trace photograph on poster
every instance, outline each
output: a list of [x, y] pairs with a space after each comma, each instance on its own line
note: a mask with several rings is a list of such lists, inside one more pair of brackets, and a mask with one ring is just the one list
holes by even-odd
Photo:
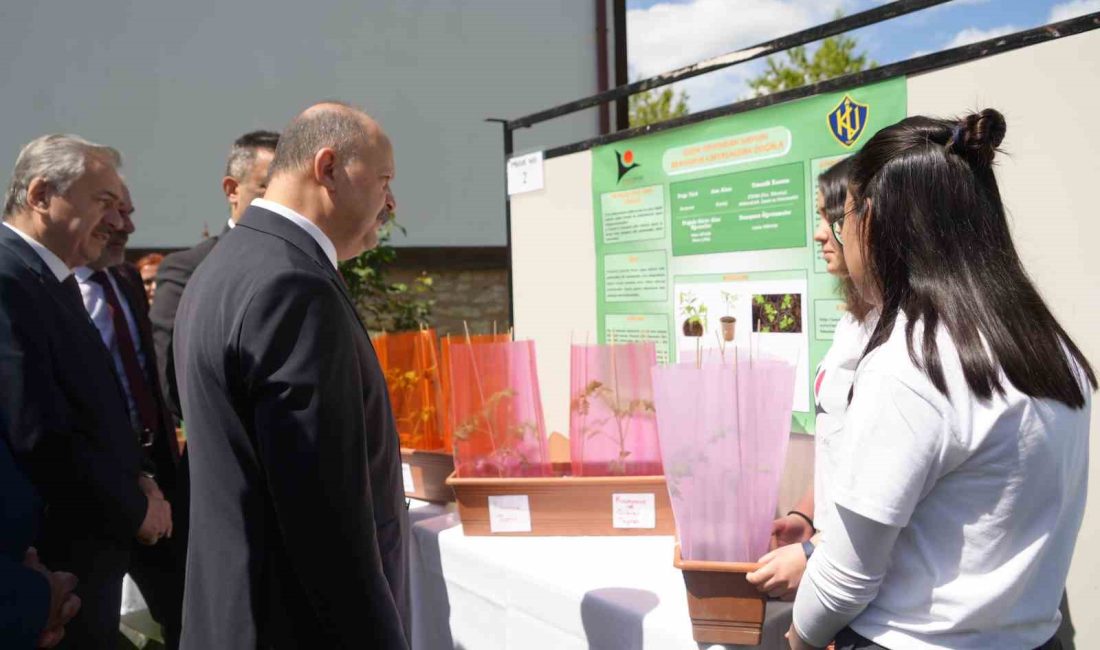
[[803, 307], [808, 284], [805, 270], [676, 276], [674, 280], [676, 348], [679, 362], [695, 359], [696, 350], [709, 351], [722, 346], [735, 346], [752, 354], [781, 358], [796, 363], [797, 379], [793, 408], [797, 412], [808, 412], [810, 408], [809, 395], [808, 323], [806, 311]]

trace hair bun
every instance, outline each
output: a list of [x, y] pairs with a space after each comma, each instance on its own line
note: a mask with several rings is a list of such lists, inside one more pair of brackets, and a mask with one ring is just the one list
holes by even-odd
[[956, 127], [948, 144], [948, 149], [961, 156], [973, 166], [987, 167], [991, 165], [995, 156], [997, 149], [1005, 137], [1007, 129], [1006, 122], [1003, 115], [995, 109], [988, 108], [976, 113], [972, 113], [961, 119]]

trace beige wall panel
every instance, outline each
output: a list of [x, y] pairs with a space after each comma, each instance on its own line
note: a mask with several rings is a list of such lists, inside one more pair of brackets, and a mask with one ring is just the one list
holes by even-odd
[[591, 191], [591, 151], [546, 160], [543, 190], [513, 196], [511, 203], [512, 253], [515, 338], [536, 340], [540, 386], [547, 431], [568, 434], [570, 339], [574, 335], [582, 342], [587, 333], [595, 343], [596, 331], [596, 274], [593, 203]]
[[[1100, 32], [1093, 31], [909, 79], [909, 114], [950, 115], [991, 106], [1005, 114], [1009, 129], [1003, 145], [1008, 154], [999, 158], [998, 180], [1013, 225], [1016, 244], [1028, 270], [1054, 313], [1096, 367], [1100, 367], [1100, 214], [1097, 191], [1100, 186]], [[1100, 587], [1100, 547], [1094, 542], [1100, 535], [1100, 466], [1094, 451], [1090, 471], [1089, 502], [1067, 585], [1078, 648], [1100, 648]], [[1093, 408], [1091, 433], [1100, 432], [1100, 403]]]

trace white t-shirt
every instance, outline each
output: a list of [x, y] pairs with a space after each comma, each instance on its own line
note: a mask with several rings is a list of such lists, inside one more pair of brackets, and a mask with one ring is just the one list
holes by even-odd
[[[877, 596], [850, 625], [858, 633], [892, 650], [948, 648], [961, 650], [1035, 648], [1054, 635], [1061, 618], [1058, 609], [1085, 506], [1091, 391], [1079, 366], [1073, 366], [1086, 395], [1086, 408], [1075, 410], [1052, 400], [1036, 400], [1021, 393], [1001, 375], [1005, 393], [981, 402], [969, 392], [954, 345], [942, 327], [936, 337], [950, 400], [940, 393], [909, 357], [904, 317], [900, 316], [889, 341], [867, 355], [858, 370], [839, 445], [824, 473], [835, 504], [882, 524], [901, 528]], [[922, 328], [919, 323], [914, 333], [919, 356]]]
[[842, 427], [850, 390], [854, 380], [856, 368], [873, 328], [873, 318], [861, 324], [849, 313], [845, 313], [836, 327], [832, 344], [818, 367], [813, 386], [816, 412], [815, 430], [814, 525], [820, 531], [826, 531], [833, 516], [832, 502], [829, 497], [825, 474], [836, 438]]

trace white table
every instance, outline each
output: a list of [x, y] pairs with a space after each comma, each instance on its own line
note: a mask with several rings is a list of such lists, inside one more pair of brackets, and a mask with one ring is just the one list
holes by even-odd
[[[413, 650], [453, 649], [488, 650], [519, 648], [557, 650], [696, 650], [702, 646], [693, 642], [682, 574], [672, 566], [673, 537], [465, 537], [455, 513], [416, 522], [412, 533]], [[790, 603], [769, 602], [762, 648], [787, 648], [783, 635], [790, 624]]]

